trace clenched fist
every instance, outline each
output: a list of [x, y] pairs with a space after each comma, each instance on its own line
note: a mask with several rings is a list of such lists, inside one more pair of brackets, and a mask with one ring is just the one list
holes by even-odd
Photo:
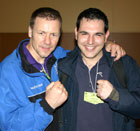
[[53, 82], [48, 86], [46, 88], [46, 92], [45, 99], [50, 106], [54, 109], [55, 109], [61, 105], [67, 100], [68, 96], [68, 94], [66, 90], [63, 85], [60, 81], [56, 81], [58, 82]]
[[104, 100], [109, 97], [113, 89], [113, 86], [109, 81], [105, 80], [98, 80], [97, 83], [98, 84], [97, 87], [97, 96], [101, 98], [103, 100]]

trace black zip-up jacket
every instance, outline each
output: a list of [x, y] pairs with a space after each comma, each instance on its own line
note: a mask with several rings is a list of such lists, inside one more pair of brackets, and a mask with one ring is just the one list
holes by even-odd
[[[109, 105], [109, 106], [113, 112], [113, 119], [112, 117], [113, 123], [113, 131], [135, 131], [135, 123], [134, 119], [140, 118], [140, 77], [139, 68], [136, 62], [131, 57], [126, 55], [122, 59], [123, 64], [125, 71], [127, 86], [127, 88], [123, 88], [119, 82], [115, 73], [112, 67], [113, 65], [113, 60], [109, 53], [104, 50], [104, 55], [106, 58], [108, 62], [108, 64], [111, 70], [110, 73], [109, 81], [113, 84], [115, 88], [111, 94], [110, 97], [105, 100]], [[77, 46], [73, 51], [69, 53], [67, 57], [62, 59], [59, 61], [58, 66], [59, 76], [61, 81], [64, 85], [68, 92], [68, 100], [59, 108], [58, 109], [55, 114], [54, 121], [51, 125], [54, 129], [55, 126], [55, 131], [75, 131], [76, 129], [76, 118], [77, 114], [78, 96], [78, 84], [76, 79], [75, 72], [78, 56], [80, 52], [79, 48]], [[82, 113], [86, 113], [86, 110], [85, 112]]]

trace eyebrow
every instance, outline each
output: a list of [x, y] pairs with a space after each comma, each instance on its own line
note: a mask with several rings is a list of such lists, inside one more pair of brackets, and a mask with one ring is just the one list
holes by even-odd
[[86, 31], [79, 31], [79, 33], [89, 33]]
[[[94, 34], [99, 35], [97, 34], [104, 35], [106, 34], [101, 32], [97, 32]], [[88, 34], [88, 32], [86, 31], [79, 31], [79, 33], [84, 33]]]
[[100, 32], [98, 32], [96, 33], [95, 34], [105, 35], [105, 33]]

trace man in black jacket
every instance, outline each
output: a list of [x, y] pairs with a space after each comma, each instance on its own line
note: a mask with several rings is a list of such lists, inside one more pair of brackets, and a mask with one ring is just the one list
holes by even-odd
[[125, 71], [127, 86], [127, 88], [123, 88], [116, 75], [113, 68], [114, 60], [104, 49], [104, 45], [109, 37], [109, 28], [107, 16], [100, 10], [95, 8], [89, 8], [80, 13], [77, 20], [75, 31], [75, 37], [77, 41], [78, 46], [73, 51], [69, 53], [67, 57], [60, 60], [58, 65], [59, 69], [59, 74], [61, 82], [63, 83], [69, 95], [68, 99], [61, 109], [57, 111], [62, 113], [59, 117], [58, 129], [62, 131], [119, 131], [135, 131], [135, 123], [134, 119], [140, 118], [140, 76], [138, 72], [139, 68], [136, 62], [129, 56], [123, 56], [122, 61]]

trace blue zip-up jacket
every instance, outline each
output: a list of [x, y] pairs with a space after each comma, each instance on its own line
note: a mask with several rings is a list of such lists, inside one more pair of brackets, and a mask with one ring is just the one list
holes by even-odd
[[[131, 57], [126, 55], [122, 59], [123, 64], [125, 71], [126, 78], [127, 88], [123, 88], [120, 83], [113, 69], [113, 60], [110, 56], [110, 54], [104, 51], [104, 55], [108, 62], [111, 72], [110, 70], [109, 80], [113, 85], [115, 88], [113, 92], [110, 97], [105, 100], [109, 105], [110, 108], [113, 112], [112, 118], [113, 122], [113, 131], [134, 131], [136, 130], [135, 126], [135, 122], [134, 119], [140, 118], [140, 79], [139, 68], [137, 64]], [[79, 93], [77, 80], [76, 79], [75, 72], [78, 56], [80, 52], [78, 47], [76, 49], [68, 54], [66, 58], [63, 59], [58, 62], [58, 69], [61, 82], [63, 83], [67, 90], [69, 95], [67, 102], [65, 103], [63, 107], [58, 110], [58, 112], [61, 112], [61, 116], [59, 116], [59, 122], [54, 124], [58, 126], [59, 131], [75, 131], [76, 129], [76, 118], [77, 114], [78, 96]], [[86, 110], [85, 112], [82, 113], [86, 113]]]
[[[3, 131], [43, 131], [53, 120], [53, 116], [46, 107], [50, 108], [50, 107], [44, 99], [46, 88], [50, 82], [46, 77], [44, 73], [42, 72], [29, 73], [25, 71], [22, 64], [23, 64], [19, 50], [23, 42], [28, 41], [30, 40], [26, 39], [20, 43], [17, 49], [13, 51], [13, 53], [6, 57], [0, 64], [0, 129]], [[53, 57], [56, 59], [51, 69], [51, 77], [52, 81], [56, 81], [58, 80], [57, 67], [57, 63], [58, 59], [65, 57], [68, 51], [60, 47], [57, 47], [55, 51], [53, 53]], [[26, 68], [30, 67], [29, 63], [24, 62], [26, 66]]]

